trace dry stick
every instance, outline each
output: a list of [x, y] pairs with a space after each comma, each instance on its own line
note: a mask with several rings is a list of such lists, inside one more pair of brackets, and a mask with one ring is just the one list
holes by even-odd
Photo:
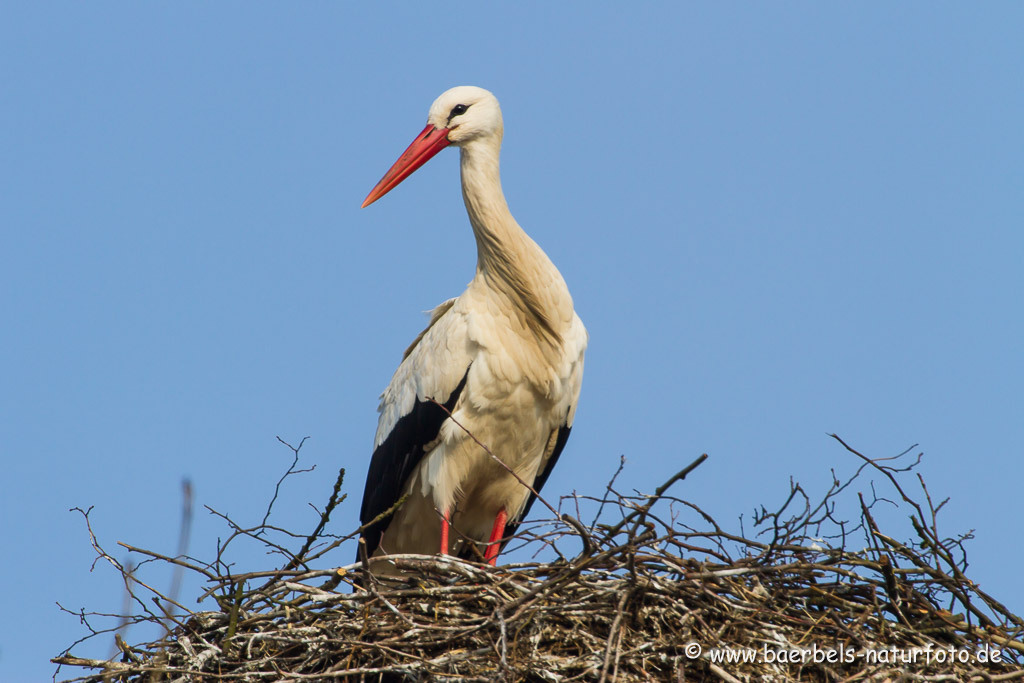
[[[445, 411], [454, 424], [461, 429], [493, 459], [522, 485], [530, 491], [532, 495], [549, 509], [555, 518], [569, 524], [583, 537], [584, 548], [592, 551], [594, 545], [582, 524], [567, 514], [561, 514], [529, 484], [528, 484], [511, 468], [499, 458], [468, 429], [457, 420], [446, 406], [440, 403], [433, 398], [429, 398], [428, 400]], [[572, 518], [572, 522], [567, 521]]]
[[236, 585], [229, 615], [229, 623], [226, 635], [224, 639], [225, 643], [224, 646], [226, 651], [230, 646], [230, 642], [236, 633], [239, 617], [239, 613], [243, 596], [243, 591], [244, 583], [239, 580]]
[[366, 530], [395, 513], [399, 507], [407, 501], [410, 494], [406, 494], [401, 497], [389, 508], [355, 530], [347, 535], [336, 539], [321, 549], [310, 555], [305, 558], [307, 562], [317, 559], [348, 541], [361, 535]]
[[561, 516], [561, 520], [574, 528], [583, 541], [583, 548], [581, 551], [581, 556], [590, 556], [595, 552], [596, 547], [588, 531], [581, 522], [571, 515], [565, 514]]
[[[258, 594], [266, 590], [275, 583], [290, 576], [318, 576], [331, 575], [330, 579], [320, 588], [328, 590], [339, 582], [334, 571], [326, 572], [313, 572], [306, 570], [299, 572], [294, 572], [295, 565], [278, 570], [255, 572], [238, 575], [234, 578], [218, 576], [193, 565], [185, 564], [189, 568], [204, 574], [214, 585], [203, 593], [197, 602], [201, 602], [225, 584], [257, 578], [270, 578], [267, 582], [253, 593]], [[391, 515], [408, 499], [409, 493], [400, 498], [389, 508], [347, 536], [331, 544], [332, 548], [360, 534], [368, 528]], [[179, 562], [174, 558], [170, 558], [148, 551], [129, 546], [125, 546], [132, 550], [155, 556], [169, 562]], [[339, 472], [339, 482], [344, 473], [344, 468]], [[269, 543], [266, 539], [261, 538], [262, 542]], [[336, 481], [335, 492], [339, 489]], [[313, 533], [318, 534], [322, 527]]]
[[526, 488], [539, 500], [547, 507], [556, 518], [560, 517], [558, 511], [548, 502], [530, 485], [526, 483], [523, 479], [498, 457], [469, 430], [456, 419], [448, 408], [433, 398], [428, 398], [428, 400], [446, 412], [453, 423], [461, 429], [494, 460], [517, 480], [520, 484]]
[[[970, 614], [974, 614], [984, 626], [993, 626], [993, 621], [971, 602], [968, 595], [962, 588], [962, 584], [958, 584], [956, 580], [922, 560], [918, 555], [905, 545], [886, 535], [876, 531], [874, 535], [887, 545], [894, 548], [917, 565], [921, 570], [941, 585], [952, 595], [957, 598]], [[972, 589], [976, 590], [972, 585]]]
[[274, 494], [268, 506], [260, 527], [264, 527], [271, 513], [273, 507], [279, 495], [281, 485], [288, 476], [294, 473], [311, 471], [316, 467], [305, 470], [296, 470], [294, 469], [298, 462], [299, 456], [299, 452], [307, 439], [311, 438], [309, 436], [303, 437], [298, 446], [296, 447], [286, 442], [278, 435], [276, 439], [292, 451], [294, 455], [293, 461], [289, 468], [276, 484]]
[[[183, 557], [187, 555], [192, 525], [194, 496], [191, 481], [187, 478], [182, 481], [182, 513], [179, 531], [179, 540], [177, 552], [177, 557]], [[169, 593], [172, 601], [178, 600], [184, 576], [185, 565], [178, 564], [175, 568]]]
[[294, 537], [299, 535], [266, 525], [261, 525], [250, 528], [244, 528], [234, 521], [227, 515], [216, 510], [208, 505], [203, 505], [210, 513], [222, 519], [233, 529], [233, 533], [228, 538], [219, 548], [217, 562], [226, 551], [228, 545], [236, 538], [240, 536], [255, 539], [285, 556], [292, 557], [292, 552], [282, 545], [274, 543], [259, 534], [268, 529], [277, 530]]
[[93, 563], [93, 567], [100, 558], [104, 559], [109, 563], [120, 573], [124, 575], [124, 569], [120, 563], [114, 558], [109, 555], [100, 545], [91, 527], [91, 523], [89, 516], [94, 506], [91, 506], [85, 510], [77, 506], [69, 509], [69, 511], [77, 511], [84, 517], [91, 545], [98, 556]]
[[[118, 541], [117, 544], [132, 552], [147, 555], [174, 565], [183, 567], [204, 575], [210, 580], [217, 580], [218, 576], [200, 567], [174, 557], [167, 556]], [[152, 591], [158, 596], [186, 612], [193, 614], [192, 610], [185, 608], [178, 602], [164, 596], [151, 588], [146, 584], [134, 578], [132, 580]]]
[[218, 578], [216, 574], [196, 564], [185, 561], [179, 557], [171, 557], [168, 555], [163, 555], [157, 552], [134, 546], [118, 541], [118, 545], [126, 550], [143, 555], [147, 555], [164, 562], [195, 571], [202, 574], [211, 581], [216, 581]]
[[[870, 512], [870, 508], [865, 502], [862, 494], [858, 492], [858, 498], [861, 508], [863, 518], [867, 522], [869, 531], [873, 534], [878, 532], [879, 528]], [[881, 548], [873, 544], [868, 550], [872, 551], [880, 562], [884, 552], [888, 553], [890, 557], [893, 553], [886, 545]]]
[[619, 465], [606, 486], [605, 493], [600, 502], [600, 504], [590, 525], [593, 528], [602, 514], [609, 497], [613, 492], [613, 487], [617, 479], [623, 470], [625, 465], [626, 459], [624, 455], [620, 455]]
[[644, 505], [636, 509], [611, 528], [606, 534], [606, 538], [611, 538], [615, 535], [627, 524], [631, 522], [638, 516], [643, 517], [674, 483], [684, 479], [692, 471], [707, 459], [708, 455], [705, 452], [686, 467], [678, 472], [657, 488], [655, 492]]
[[[883, 574], [885, 590], [889, 598], [890, 605], [901, 623], [910, 627], [910, 623], [900, 606], [902, 601], [899, 595], [897, 581], [893, 569], [896, 565], [894, 553], [885, 545], [886, 554], [882, 554], [879, 549], [875, 548], [878, 559], [878, 570]], [[877, 537], [882, 536], [864, 500], [862, 494], [858, 493], [858, 497], [863, 515], [869, 526], [871, 533]]]
[[362, 585], [365, 591], [375, 590], [377, 579], [373, 574], [370, 567], [368, 554], [366, 548], [365, 540], [361, 537], [358, 542], [357, 554], [360, 561], [361, 572], [363, 577]]
[[[152, 614], [144, 602], [132, 593], [129, 587], [133, 582], [147, 589], [160, 599], [170, 602], [184, 611], [193, 615], [192, 611], [173, 601], [170, 601], [158, 591], [128, 573], [121, 564], [101, 547], [91, 527], [89, 515], [94, 507], [90, 506], [87, 510], [74, 506], [70, 511], [77, 511], [84, 516], [91, 545], [98, 556], [94, 562], [104, 559], [114, 567], [121, 576], [129, 593], [147, 613]], [[180, 625], [176, 618], [170, 616], [171, 620]], [[161, 624], [166, 630], [171, 631], [165, 624]], [[163, 611], [163, 606], [158, 604]]]
[[115, 632], [115, 646], [108, 658], [113, 659], [120, 646], [121, 633], [126, 633], [131, 622], [132, 612], [132, 603], [133, 595], [128, 587], [133, 577], [135, 568], [132, 562], [128, 561], [126, 566], [125, 583], [125, 587], [122, 606], [122, 614]]
[[314, 530], [307, 538], [303, 546], [288, 564], [283, 568], [285, 571], [293, 569], [303, 562], [303, 558], [324, 528], [329, 520], [331, 514], [339, 502], [343, 501], [346, 497], [345, 495], [339, 496], [340, 490], [344, 480], [345, 474], [345, 468], [340, 468], [339, 473], [336, 479], [331, 495], [318, 524]]
[[[859, 457], [884, 475], [888, 479], [904, 500], [916, 510], [917, 518], [911, 517], [912, 524], [921, 538], [930, 545], [933, 553], [950, 565], [954, 577], [950, 577], [940, 570], [926, 566], [940, 573], [945, 586], [954, 596], [958, 598], [971, 615], [975, 615], [984, 626], [992, 626], [992, 621], [973, 604], [968, 593], [960, 589], [966, 579], [953, 560], [948, 554], [935, 533], [925, 527], [916, 520], [925, 520], [923, 509], [905, 493], [888, 468], [879, 465], [874, 461], [851, 447], [836, 434], [829, 435], [839, 442], [846, 450]], [[890, 546], [900, 549], [903, 554], [913, 559], [917, 558], [917, 553], [910, 554], [909, 549], [875, 530], [874, 534]], [[987, 599], [986, 595], [977, 590], [979, 596], [991, 607], [994, 607]], [[915, 561], [919, 566], [924, 563]]]
[[917, 512], [921, 519], [925, 519], [922, 507], [917, 503], [906, 494], [891, 472], [892, 468], [880, 465], [875, 460], [864, 455], [850, 446], [837, 435], [833, 433], [829, 435], [841, 444], [846, 450], [862, 459], [872, 467], [882, 473], [887, 478], [897, 491], [905, 502], [912, 506]]
[[499, 609], [496, 613], [499, 621], [499, 640], [498, 644], [500, 669], [503, 677], [507, 677], [509, 670], [507, 656], [507, 637], [506, 626], [503, 611]]
[[709, 661], [708, 666], [711, 672], [715, 674], [719, 678], [727, 683], [742, 683], [740, 680], [734, 677], [717, 665]]
[[[137, 654], [136, 650], [127, 644], [122, 637], [120, 633], [115, 633], [114, 637], [115, 645], [115, 650], [121, 652], [135, 664], [143, 664], [144, 660]], [[113, 654], [110, 658], [113, 659]]]
[[614, 653], [617, 661], [621, 647], [621, 625], [625, 604], [631, 595], [631, 591], [625, 591], [619, 601], [617, 608], [615, 617], [610, 628], [608, 637], [606, 641], [605, 654], [601, 675], [599, 683], [604, 683], [607, 679], [608, 670], [610, 666], [613, 652], [613, 643], [615, 643]]

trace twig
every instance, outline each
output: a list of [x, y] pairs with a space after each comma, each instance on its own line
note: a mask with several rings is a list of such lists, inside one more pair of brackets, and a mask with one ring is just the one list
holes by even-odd
[[268, 505], [260, 526], [266, 525], [274, 505], [278, 497], [281, 486], [287, 477], [293, 474], [305, 472], [309, 472], [315, 470], [315, 465], [305, 470], [295, 470], [300, 456], [300, 451], [304, 444], [310, 437], [308, 436], [302, 438], [298, 446], [294, 446], [283, 440], [279, 435], [275, 438], [293, 452], [293, 460], [287, 471], [282, 475], [275, 485], [274, 493]]
[[617, 534], [627, 524], [631, 523], [638, 518], [643, 518], [651, 508], [665, 493], [673, 484], [684, 479], [691, 472], [708, 458], [708, 454], [702, 454], [687, 466], [675, 474], [655, 490], [654, 494], [650, 496], [644, 505], [630, 513], [606, 532], [606, 537], [610, 538]]

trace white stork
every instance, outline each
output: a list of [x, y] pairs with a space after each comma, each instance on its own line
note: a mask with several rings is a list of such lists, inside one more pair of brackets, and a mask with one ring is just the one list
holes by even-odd
[[[434, 308], [427, 328], [414, 340], [380, 399], [379, 420], [361, 510], [364, 526], [409, 496], [392, 514], [364, 530], [361, 540], [369, 557], [403, 553], [451, 553], [467, 558], [482, 555], [491, 565], [536, 498], [503, 464], [538, 492], [547, 479], [569, 436], [580, 392], [587, 335], [562, 276], [541, 248], [522, 230], [509, 211], [500, 183], [498, 162], [504, 126], [498, 101], [488, 90], [463, 85], [446, 91], [431, 106], [426, 127], [367, 196], [364, 207], [379, 199], [447, 145], [460, 147], [462, 192], [478, 249], [477, 271], [463, 294]], [[374, 573], [396, 573], [392, 564], [375, 565]]]

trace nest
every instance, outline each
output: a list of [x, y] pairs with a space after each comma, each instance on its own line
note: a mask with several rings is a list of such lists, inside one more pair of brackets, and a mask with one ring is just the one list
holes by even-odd
[[[411, 578], [403, 582], [376, 580], [362, 564], [315, 570], [317, 560], [349, 538], [329, 537], [322, 532], [339, 497], [341, 477], [315, 531], [292, 553], [281, 540], [270, 540], [266, 523], [247, 529], [233, 524], [233, 533], [210, 563], [132, 548], [135, 552], [203, 575], [218, 609], [194, 613], [147, 586], [104, 551], [88, 528], [98, 555], [122, 571], [130, 595], [143, 612], [124, 618], [161, 625], [165, 634], [154, 642], [130, 646], [123, 638], [124, 620], [109, 629], [92, 629], [88, 638], [115, 637], [119, 656], [104, 661], [64, 653], [55, 664], [94, 669], [73, 681], [670, 681], [884, 681], [1024, 681], [1024, 621], [966, 578], [965, 537], [941, 538], [936, 528], [937, 506], [918, 475], [924, 504], [915, 503], [900, 484], [919, 461], [904, 453], [897, 462], [870, 459], [847, 447], [859, 459], [857, 471], [846, 481], [838, 480], [815, 502], [794, 482], [781, 507], [756, 511], [752, 535], [728, 532], [693, 503], [668, 495], [668, 489], [702, 463], [704, 455], [648, 495], [618, 493], [612, 479], [602, 497], [568, 497], [574, 513], [528, 528], [520, 543], [554, 559], [496, 567], [444, 557], [392, 556]], [[910, 518], [916, 539], [899, 542], [876, 525], [877, 504], [895, 502], [879, 495], [872, 480], [869, 495], [855, 493], [859, 513], [852, 522], [838, 519], [837, 507], [866, 473], [877, 474]], [[280, 569], [231, 575], [223, 554], [232, 539], [256, 539], [289, 558]]]

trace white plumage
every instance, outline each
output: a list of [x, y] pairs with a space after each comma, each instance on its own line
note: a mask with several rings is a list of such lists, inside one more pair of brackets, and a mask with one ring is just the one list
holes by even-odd
[[[463, 86], [447, 91], [432, 104], [427, 126], [368, 196], [364, 207], [382, 196], [449, 143], [461, 148], [462, 191], [478, 248], [477, 272], [463, 294], [436, 307], [426, 330], [412, 343], [381, 398], [379, 422], [360, 515], [364, 525], [386, 513], [405, 494], [409, 497], [399, 508], [364, 531], [362, 540], [369, 555], [450, 552], [473, 559], [479, 553], [491, 562], [532, 504], [533, 494], [473, 440], [469, 432], [524, 481], [539, 490], [558, 457], [572, 425], [580, 390], [587, 336], [559, 270], [511, 217], [500, 186], [499, 157], [503, 126], [497, 99], [485, 89]], [[377, 561], [374, 572], [390, 573], [390, 564]]]

